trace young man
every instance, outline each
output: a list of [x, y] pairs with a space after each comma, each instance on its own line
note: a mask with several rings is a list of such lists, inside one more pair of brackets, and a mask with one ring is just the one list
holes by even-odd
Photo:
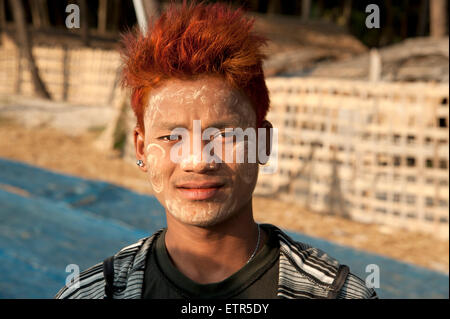
[[[132, 106], [137, 118], [134, 138], [138, 165], [146, 175], [156, 196], [166, 211], [167, 227], [118, 252], [114, 257], [92, 267], [81, 274], [78, 286], [64, 287], [55, 298], [343, 298], [376, 298], [375, 290], [366, 288], [364, 282], [322, 251], [294, 241], [275, 226], [267, 224], [259, 225], [253, 220], [252, 195], [256, 184], [260, 163], [265, 164], [262, 154], [270, 152], [270, 124], [265, 118], [269, 105], [269, 97], [263, 74], [261, 46], [265, 44], [265, 39], [250, 32], [253, 21], [246, 19], [241, 11], [222, 5], [184, 4], [180, 7], [170, 7], [146, 33], [124, 36], [124, 61], [123, 84], [132, 89]], [[237, 132], [247, 132], [247, 139], [239, 139]], [[254, 141], [267, 133], [260, 144]]]

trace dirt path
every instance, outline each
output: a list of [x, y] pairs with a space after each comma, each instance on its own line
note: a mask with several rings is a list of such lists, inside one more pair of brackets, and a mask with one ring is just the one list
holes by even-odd
[[[325, 216], [306, 211], [296, 205], [280, 202], [273, 199], [254, 197], [254, 213], [256, 221], [272, 223], [289, 230], [301, 232], [305, 234], [330, 240], [334, 242], [408, 262], [443, 272], [448, 273], [449, 257], [449, 241], [437, 239], [429, 235], [394, 229], [384, 226], [364, 224], [331, 216]], [[0, 157], [12, 159], [59, 172], [83, 177], [102, 180], [126, 187], [145, 194], [151, 194], [151, 190], [143, 174], [131, 163], [124, 162], [115, 152], [106, 153], [99, 151], [91, 144], [100, 132], [92, 131], [79, 136], [69, 136], [56, 129], [45, 127], [31, 129], [23, 128], [8, 119], [0, 117]]]

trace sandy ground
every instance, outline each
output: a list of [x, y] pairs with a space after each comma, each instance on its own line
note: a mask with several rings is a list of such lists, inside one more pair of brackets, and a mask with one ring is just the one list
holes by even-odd
[[[398, 230], [384, 226], [364, 224], [332, 216], [326, 216], [310, 212], [290, 203], [284, 203], [268, 198], [254, 197], [254, 213], [256, 221], [272, 223], [289, 230], [298, 231], [311, 236], [323, 238], [341, 244], [386, 256], [443, 272], [448, 273], [449, 257], [449, 241], [435, 238], [429, 235], [402, 230]], [[151, 194], [149, 183], [135, 165], [122, 160], [116, 152], [101, 152], [93, 146], [93, 141], [99, 136], [100, 130], [92, 130], [77, 136], [70, 136], [57, 129], [44, 126], [32, 129], [28, 128], [23, 128], [10, 119], [0, 116], [0, 157], [12, 159], [59, 172], [66, 173], [83, 177], [102, 180], [126, 187], [141, 193]]]

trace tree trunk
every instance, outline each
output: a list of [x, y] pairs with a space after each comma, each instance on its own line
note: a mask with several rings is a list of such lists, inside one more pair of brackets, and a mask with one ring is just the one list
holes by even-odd
[[318, 0], [316, 1], [316, 5], [315, 16], [314, 14], [313, 18], [322, 18], [323, 14], [325, 10], [325, 7], [324, 0]]
[[98, 32], [101, 34], [105, 34], [107, 27], [107, 18], [108, 8], [108, 4], [107, 0], [99, 0], [98, 17]]
[[86, 0], [79, 0], [80, 12], [80, 19], [81, 27], [80, 25], [81, 33], [81, 38], [84, 45], [89, 46], [89, 23], [88, 14], [89, 14]]
[[35, 92], [38, 96], [43, 98], [50, 99], [50, 95], [47, 90], [44, 83], [40, 77], [39, 72], [32, 54], [32, 46], [29, 39], [27, 27], [25, 19], [24, 9], [21, 1], [15, 0], [9, 0], [10, 6], [12, 10], [15, 23], [17, 36], [19, 41], [20, 49], [27, 60], [30, 69], [32, 81], [34, 86]]
[[430, 36], [437, 38], [445, 36], [447, 32], [447, 0], [430, 0]]
[[350, 21], [352, 8], [352, 0], [345, 0], [343, 6], [343, 13], [342, 11], [343, 22], [346, 27], [348, 27]]
[[402, 4], [403, 10], [406, 12], [401, 16], [400, 25], [400, 33], [403, 39], [408, 37], [408, 20], [409, 12], [408, 8], [409, 8], [408, 4], [408, 0], [403, 0]]
[[6, 29], [6, 11], [5, 4], [6, 6], [5, 0], [0, 0], [0, 31], [4, 29]]
[[111, 6], [110, 4], [111, 13], [109, 21], [110, 21], [110, 26], [112, 31], [117, 31], [121, 28], [119, 28], [119, 23], [121, 11], [121, 5], [120, 0], [109, 0], [112, 1]]
[[40, 11], [42, 27], [47, 27], [50, 25], [49, 20], [48, 8], [47, 4], [47, 0], [38, 0], [38, 7]]
[[258, 12], [259, 6], [259, 2], [261, 1], [257, 0], [249, 0], [246, 5], [247, 5], [248, 10], [251, 11]]
[[417, 31], [416, 30], [417, 36], [425, 36], [426, 32], [426, 28], [429, 14], [428, 11], [429, 6], [428, 5], [429, 0], [421, 0], [418, 16], [418, 20]]
[[40, 28], [42, 25], [41, 18], [38, 6], [38, 2], [36, 1], [31, 1], [29, 2], [31, 11], [32, 19], [32, 23], [35, 28]]
[[281, 6], [280, 1], [274, 0], [269, 0], [267, 11], [268, 16], [269, 15], [274, 14], [280, 14], [281, 12]]
[[391, 42], [393, 38], [393, 28], [394, 20], [393, 11], [394, 9], [391, 0], [385, 0], [386, 12], [386, 25], [383, 30], [382, 34], [379, 40], [379, 46], [383, 46], [391, 43]]
[[310, 16], [311, 2], [311, 0], [302, 0], [301, 13], [301, 20], [304, 21], [308, 21]]
[[34, 27], [39, 28], [48, 27], [49, 23], [48, 16], [48, 8], [46, 4], [46, 0], [31, 0], [33, 1], [29, 1], [32, 17], [32, 22]]

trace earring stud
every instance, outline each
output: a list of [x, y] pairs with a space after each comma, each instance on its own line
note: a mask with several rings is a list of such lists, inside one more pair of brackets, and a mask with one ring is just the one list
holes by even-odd
[[139, 167], [143, 167], [144, 166], [144, 162], [141, 160], [137, 160], [136, 163]]

